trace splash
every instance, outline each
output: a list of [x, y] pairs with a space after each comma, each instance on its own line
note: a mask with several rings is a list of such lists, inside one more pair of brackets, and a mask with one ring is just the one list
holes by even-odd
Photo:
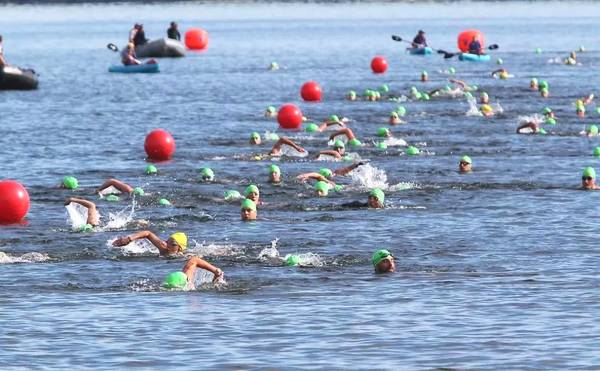
[[[325, 263], [323, 259], [317, 254], [312, 253], [308, 252], [310, 253], [299, 254], [295, 254], [298, 258], [298, 265], [308, 267], [321, 267], [325, 265]], [[287, 258], [293, 254], [288, 254], [283, 258], [284, 262]]]
[[386, 139], [382, 142], [384, 143], [388, 146], [407, 146], [408, 144], [404, 139], [400, 138], [397, 138], [391, 137]]
[[350, 175], [352, 179], [352, 183], [357, 184], [361, 187], [367, 189], [380, 188], [384, 190], [389, 188], [387, 181], [387, 175], [384, 170], [379, 169], [369, 164], [364, 165], [360, 166], [351, 172]]
[[544, 122], [544, 120], [542, 116], [537, 113], [529, 116], [518, 116], [518, 120], [519, 124], [523, 124], [533, 122], [537, 124], [540, 124]]
[[104, 196], [111, 195], [118, 195], [123, 193], [113, 186], [110, 186], [106, 188], [99, 192], [100, 197], [103, 198]]
[[103, 231], [114, 229], [119, 229], [124, 227], [132, 221], [135, 214], [135, 209], [136, 203], [134, 198], [131, 205], [115, 213], [109, 213], [108, 220], [105, 226], [102, 227], [98, 230]]
[[467, 102], [469, 106], [469, 110], [466, 112], [466, 116], [483, 116], [483, 115], [479, 110], [477, 106], [477, 102], [475, 98], [471, 96], [467, 96]]
[[44, 262], [52, 259], [48, 255], [36, 252], [32, 252], [26, 253], [20, 256], [13, 256], [4, 252], [0, 252], [0, 264], [28, 263], [35, 263]]
[[66, 223], [70, 223], [72, 230], [78, 230], [82, 227], [87, 223], [88, 216], [88, 212], [87, 208], [75, 202], [71, 202], [71, 203], [65, 206], [67, 213], [68, 218]]
[[194, 240], [194, 246], [188, 248], [188, 252], [195, 255], [206, 256], [232, 256], [239, 255], [243, 248], [243, 247], [237, 245], [229, 244], [222, 245], [210, 243], [206, 244], [205, 242], [199, 243]]
[[419, 184], [412, 182], [401, 182], [396, 184], [389, 187], [388, 190], [391, 191], [401, 191], [413, 189], [421, 189], [421, 187]]
[[281, 149], [281, 155], [284, 156], [302, 158], [308, 156], [308, 151], [302, 152], [297, 151], [297, 150], [292, 147], [287, 145], [283, 145]]
[[142, 239], [133, 241], [127, 245], [122, 247], [116, 247], [111, 244], [117, 239], [109, 239], [106, 244], [108, 248], [122, 255], [128, 256], [133, 255], [157, 255], [159, 252], [157, 248], [149, 241], [146, 239]]

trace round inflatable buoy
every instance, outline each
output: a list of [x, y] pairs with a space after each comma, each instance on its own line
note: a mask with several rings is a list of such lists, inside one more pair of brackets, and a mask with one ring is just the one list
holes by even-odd
[[22, 220], [27, 213], [30, 207], [30, 199], [27, 190], [19, 183], [13, 180], [0, 181], [0, 223], [16, 223]]
[[193, 28], [186, 31], [185, 36], [185, 44], [188, 49], [195, 50], [202, 50], [207, 48], [208, 44], [208, 34], [205, 30], [198, 28]]
[[465, 53], [469, 51], [469, 45], [473, 40], [474, 36], [480, 43], [482, 48], [486, 47], [485, 46], [485, 39], [483, 34], [478, 30], [474, 29], [470, 29], [462, 32], [458, 35], [458, 47], [461, 51]]
[[300, 93], [303, 100], [306, 101], [321, 101], [322, 95], [322, 91], [320, 86], [317, 82], [313, 81], [308, 81], [302, 85]]
[[388, 64], [386, 60], [383, 56], [377, 56], [372, 59], [371, 64], [371, 68], [373, 72], [378, 74], [385, 73], [388, 67]]
[[151, 132], [147, 135], [144, 143], [144, 147], [149, 159], [161, 161], [169, 160], [172, 156], [175, 151], [176, 146], [175, 141], [171, 134], [164, 130], [160, 129], [156, 129]]
[[281, 128], [286, 129], [296, 129], [300, 128], [303, 120], [303, 116], [301, 111], [296, 105], [292, 104], [283, 104], [278, 111], [277, 119], [279, 124]]

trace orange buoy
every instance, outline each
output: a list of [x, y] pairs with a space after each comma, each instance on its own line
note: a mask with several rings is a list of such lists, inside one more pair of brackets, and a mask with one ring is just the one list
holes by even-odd
[[464, 31], [459, 34], [457, 39], [458, 47], [461, 51], [467, 53], [469, 50], [469, 45], [475, 37], [480, 43], [482, 48], [485, 48], [485, 38], [483, 34], [478, 30], [474, 29], [470, 29]]
[[208, 34], [205, 30], [198, 28], [193, 28], [186, 31], [185, 36], [185, 44], [188, 49], [193, 50], [202, 50], [207, 48], [208, 44]]

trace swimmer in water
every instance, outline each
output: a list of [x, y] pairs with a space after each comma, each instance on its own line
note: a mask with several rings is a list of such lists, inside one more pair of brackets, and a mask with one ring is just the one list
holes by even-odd
[[329, 118], [320, 124], [318, 130], [320, 132], [322, 132], [326, 130], [331, 126], [335, 126], [346, 127], [345, 121], [348, 121], [343, 118], [341, 119], [336, 115], [330, 115]]
[[355, 169], [360, 166], [367, 163], [361, 161], [345, 167], [338, 169], [333, 170], [326, 168], [321, 168], [318, 173], [314, 172], [304, 173], [297, 176], [297, 179], [301, 181], [305, 181], [309, 179], [313, 179], [320, 180], [328, 182], [335, 176], [346, 176]]
[[459, 172], [462, 173], [467, 173], [472, 171], [472, 161], [470, 157], [466, 155], [462, 156], [459, 162]]
[[586, 167], [583, 171], [582, 178], [582, 184], [581, 189], [588, 190], [596, 190], [600, 189], [600, 187], [595, 184], [596, 173], [595, 172], [594, 168], [590, 167]]
[[116, 247], [122, 247], [127, 245], [136, 240], [143, 239], [149, 240], [159, 251], [159, 255], [162, 256], [181, 255], [187, 249], [188, 239], [185, 233], [179, 232], [174, 233], [165, 241], [156, 236], [153, 232], [146, 230], [147, 231], [142, 231], [126, 236], [118, 238], [111, 244]]
[[295, 143], [289, 138], [287, 137], [281, 137], [274, 145], [271, 150], [269, 154], [269, 155], [274, 157], [278, 157], [282, 156], [282, 149], [283, 145], [287, 145], [293, 148], [297, 151], [302, 153], [306, 153], [306, 150]]
[[540, 132], [540, 128], [537, 122], [533, 121], [529, 121], [525, 122], [516, 129], [516, 133], [519, 134], [536, 134]]
[[377, 250], [373, 255], [371, 261], [375, 269], [375, 272], [379, 274], [384, 273], [390, 273], [395, 271], [395, 263], [394, 256], [387, 250], [381, 249], [383, 250]]
[[205, 167], [204, 167], [200, 169], [200, 181], [205, 182], [213, 182], [215, 178], [214, 172], [211, 168]]
[[244, 221], [252, 221], [257, 219], [257, 208], [255, 203], [249, 198], [247, 198], [242, 201], [241, 206], [241, 220]]
[[480, 96], [480, 103], [483, 104], [489, 104], [490, 100], [489, 101], [489, 96], [486, 92], [482, 92]]
[[257, 132], [252, 132], [250, 138], [249, 143], [252, 145], [260, 145], [262, 141], [261, 142], [261, 137], [259, 133]]
[[480, 107], [480, 111], [483, 116], [488, 117], [494, 116], [495, 113], [492, 107], [488, 104], [484, 104]]
[[350, 90], [346, 96], [346, 99], [350, 101], [356, 101], [357, 99], [357, 93], [355, 91], [351, 90], [351, 92]]
[[474, 86], [470, 86], [465, 82], [463, 80], [453, 79], [449, 79], [449, 83], [450, 82], [457, 85], [462, 91], [466, 92], [470, 92], [476, 90]]
[[336, 137], [341, 135], [345, 135], [347, 139], [347, 143], [352, 146], [360, 145], [360, 141], [356, 138], [352, 130], [351, 129], [346, 127], [335, 132], [330, 135], [329, 140], [331, 141], [335, 140]]
[[494, 78], [507, 79], [510, 77], [512, 77], [508, 72], [506, 69], [502, 68], [492, 72], [491, 75]]
[[340, 140], [335, 140], [334, 144], [333, 145], [333, 150], [324, 150], [319, 152], [317, 156], [317, 158], [321, 156], [322, 155], [327, 156], [331, 156], [337, 159], [341, 159], [344, 156], [345, 152], [345, 147], [344, 143]]
[[345, 208], [350, 208], [355, 209], [360, 208], [364, 208], [381, 209], [385, 207], [384, 202], [385, 204], [385, 195], [383, 191], [379, 188], [375, 188], [369, 193], [368, 198], [366, 204], [365, 202], [355, 201], [340, 205]]
[[599, 135], [599, 130], [598, 126], [594, 125], [590, 125], [589, 128], [583, 133], [588, 137], [594, 137]]
[[265, 117], [269, 117], [269, 118], [278, 116], [277, 115], [277, 110], [274, 106], [270, 106], [265, 110], [264, 115]]
[[99, 222], [99, 214], [96, 207], [95, 203], [81, 198], [68, 197], [63, 205], [67, 206], [72, 203], [76, 203], [86, 208], [88, 213], [86, 223], [87, 225], [83, 226], [82, 230], [91, 229], [86, 226], [88, 225], [94, 227], [98, 226]]
[[245, 189], [244, 195], [246, 199], [248, 199], [252, 200], [255, 204], [256, 205], [261, 205], [259, 188], [256, 185], [252, 184]]
[[163, 287], [170, 289], [183, 289], [191, 285], [193, 290], [193, 284], [196, 272], [198, 268], [206, 270], [213, 274], [213, 283], [223, 279], [224, 273], [221, 269], [198, 257], [194, 256], [189, 259], [181, 271], [171, 273], [164, 278]]
[[406, 122], [401, 119], [398, 113], [399, 112], [393, 111], [390, 114], [389, 120], [389, 124], [392, 125], [405, 124]]
[[281, 174], [281, 170], [280, 169], [277, 165], [273, 164], [272, 163], [269, 167], [269, 182], [271, 183], [278, 184], [282, 182]]
[[[112, 187], [118, 191], [118, 193], [123, 193], [129, 195], [137, 195], [141, 196], [144, 195], [144, 190], [140, 187], [133, 187], [117, 179], [111, 178], [102, 184], [95, 192], [101, 195], [106, 195], [105, 191], [109, 190], [110, 187]], [[113, 194], [112, 192], [108, 194]]]
[[59, 187], [60, 188], [68, 189], [73, 190], [77, 189], [79, 185], [78, 186], [78, 181], [75, 177], [71, 176], [65, 176], [62, 181]]
[[534, 91], [537, 91], [538, 89], [538, 82], [537, 78], [532, 78], [530, 81], [530, 89]]

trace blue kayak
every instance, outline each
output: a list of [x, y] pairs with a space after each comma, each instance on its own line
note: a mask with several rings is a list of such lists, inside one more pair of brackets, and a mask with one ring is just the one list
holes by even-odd
[[490, 55], [485, 54], [481, 55], [466, 53], [461, 53], [459, 56], [459, 60], [462, 61], [481, 62], [485, 62], [490, 60]]
[[428, 47], [423, 47], [425, 48], [407, 48], [407, 51], [412, 55], [428, 55], [433, 54], [433, 50], [432, 49]]
[[153, 64], [127, 65], [111, 65], [108, 70], [114, 73], [155, 73], [159, 72], [159, 63]]

